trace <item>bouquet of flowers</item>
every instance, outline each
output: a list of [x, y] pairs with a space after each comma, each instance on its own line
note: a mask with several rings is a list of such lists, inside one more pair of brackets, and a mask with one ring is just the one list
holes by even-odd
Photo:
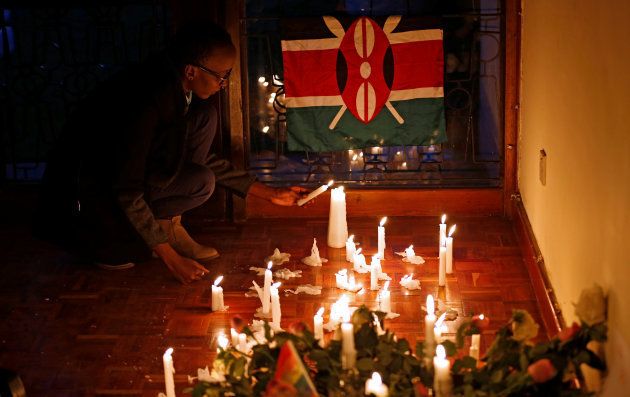
[[[235, 347], [220, 348], [211, 370], [200, 370], [196, 383], [190, 390], [194, 397], [240, 396], [364, 396], [366, 381], [377, 371], [386, 385], [390, 396], [425, 396], [434, 384], [434, 369], [430, 357], [425, 357], [423, 342], [416, 343], [414, 355], [409, 342], [384, 329], [385, 313], [371, 311], [363, 305], [353, 313], [354, 338], [357, 355], [355, 368], [347, 370], [342, 369], [341, 357], [342, 343], [334, 338], [323, 348], [305, 323], [293, 324], [287, 332], [272, 332], [269, 324], [264, 323], [264, 339], [246, 326], [241, 330], [254, 342], [248, 351], [240, 351]], [[476, 316], [459, 327], [455, 341], [443, 341], [443, 345], [449, 360], [452, 385], [449, 396], [584, 396], [590, 394], [581, 388], [582, 373], [580, 368], [583, 364], [605, 371], [605, 363], [586, 346], [592, 341], [605, 341], [607, 331], [605, 321], [605, 299], [601, 287], [596, 286], [583, 292], [575, 308], [581, 324], [574, 323], [549, 341], [533, 343], [532, 339], [537, 335], [538, 326], [527, 311], [515, 310], [509, 322], [499, 329], [493, 342], [484, 356], [477, 360], [462, 351], [465, 338], [481, 331], [488, 322]], [[283, 348], [287, 344], [291, 345], [291, 349]]]

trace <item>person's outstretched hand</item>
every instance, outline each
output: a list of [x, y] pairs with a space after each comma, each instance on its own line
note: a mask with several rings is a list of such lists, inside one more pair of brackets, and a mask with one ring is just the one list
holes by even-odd
[[167, 243], [159, 244], [153, 249], [166, 265], [176, 279], [185, 284], [189, 283], [193, 281], [199, 280], [208, 273], [208, 269], [203, 266], [194, 260], [180, 255]]
[[304, 197], [308, 190], [302, 187], [294, 186], [288, 188], [281, 188], [277, 189], [274, 195], [270, 199], [271, 202], [277, 205], [284, 206], [292, 206], [297, 205], [297, 201]]
[[298, 200], [306, 196], [308, 189], [302, 188], [304, 187], [293, 186], [289, 188], [275, 188], [267, 186], [259, 182], [255, 182], [249, 190], [248, 194], [267, 200], [277, 205], [284, 206], [292, 206], [297, 205]]

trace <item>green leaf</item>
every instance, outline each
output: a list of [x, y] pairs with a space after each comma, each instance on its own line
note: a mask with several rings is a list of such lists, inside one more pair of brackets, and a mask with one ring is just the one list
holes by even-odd
[[456, 360], [455, 361], [453, 365], [452, 370], [454, 373], [460, 373], [464, 370], [472, 370], [476, 368], [477, 360], [474, 358], [470, 356], [464, 356], [463, 358]]
[[502, 369], [498, 369], [493, 372], [490, 379], [492, 383], [500, 383], [503, 379], [504, 374]]
[[453, 356], [457, 354], [457, 346], [452, 341], [448, 340], [445, 340], [441, 343], [445, 349], [447, 357], [448, 356]]
[[373, 361], [371, 358], [361, 358], [363, 359], [359, 359], [356, 363], [356, 367], [359, 371], [364, 372], [370, 372], [370, 376], [374, 368]]

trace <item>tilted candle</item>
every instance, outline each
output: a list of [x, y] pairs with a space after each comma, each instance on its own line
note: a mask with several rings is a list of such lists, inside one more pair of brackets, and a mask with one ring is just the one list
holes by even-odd
[[306, 197], [297, 201], [298, 206], [302, 206], [308, 202], [312, 200], [321, 194], [328, 190], [328, 188], [335, 182], [332, 180], [327, 183], [328, 184], [323, 185], [309, 193]]
[[263, 315], [269, 315], [270, 311], [270, 289], [272, 281], [272, 273], [271, 271], [272, 263], [270, 260], [268, 263], [267, 270], [265, 271], [264, 278], [263, 292], [262, 303], [262, 309]]

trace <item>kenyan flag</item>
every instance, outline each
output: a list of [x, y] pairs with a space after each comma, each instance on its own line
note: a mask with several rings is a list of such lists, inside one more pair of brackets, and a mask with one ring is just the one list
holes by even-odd
[[282, 47], [284, 67], [285, 98], [289, 138], [289, 150], [333, 151], [376, 146], [427, 145], [446, 141], [444, 115], [443, 65], [442, 30], [428, 27], [427, 21], [396, 16], [385, 17], [381, 20], [362, 17], [347, 21], [341, 21], [334, 17], [325, 16], [321, 18], [284, 20]]

